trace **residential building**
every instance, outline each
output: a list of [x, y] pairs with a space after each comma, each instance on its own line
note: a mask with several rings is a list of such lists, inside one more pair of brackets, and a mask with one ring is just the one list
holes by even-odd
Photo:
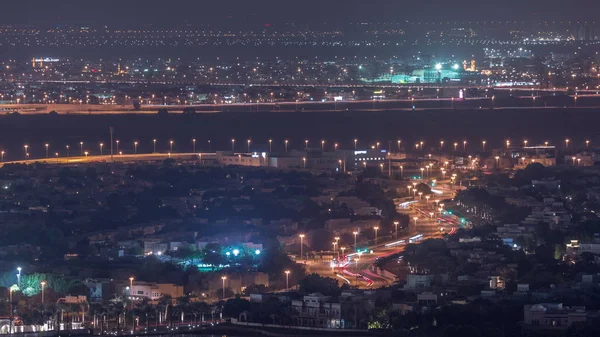
[[183, 286], [180, 286], [173, 284], [147, 283], [143, 282], [134, 282], [128, 292], [129, 296], [133, 300], [138, 300], [147, 299], [153, 301], [160, 299], [161, 297], [168, 296], [174, 299], [180, 297], [184, 295]]
[[319, 293], [315, 293], [304, 296], [302, 300], [292, 300], [292, 309], [298, 313], [295, 318], [296, 325], [303, 326], [327, 328], [344, 328], [344, 322], [341, 318], [341, 304], [336, 302], [331, 301], [331, 297], [323, 295]]
[[526, 329], [533, 330], [565, 330], [574, 323], [586, 321], [588, 313], [583, 306], [566, 307], [561, 303], [539, 303], [541, 304], [529, 305], [524, 305], [524, 325]]

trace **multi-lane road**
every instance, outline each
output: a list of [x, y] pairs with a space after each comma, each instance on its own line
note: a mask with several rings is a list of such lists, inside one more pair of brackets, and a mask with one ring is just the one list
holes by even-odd
[[[415, 232], [397, 237], [383, 238], [375, 245], [361, 246], [360, 252], [354, 251], [349, 252], [334, 261], [307, 261], [307, 271], [317, 273], [323, 276], [334, 277], [343, 283], [362, 288], [376, 288], [390, 285], [396, 282], [397, 278], [395, 274], [386, 270], [396, 268], [386, 268], [380, 269], [374, 266], [378, 260], [392, 255], [402, 253], [406, 244], [419, 242], [426, 239], [442, 237], [447, 234], [452, 235], [462, 225], [458, 217], [447, 212], [443, 201], [454, 197], [456, 187], [445, 181], [432, 188], [433, 197], [429, 199], [416, 197], [409, 197], [402, 200], [397, 206], [397, 210], [401, 213], [407, 214], [415, 224]], [[398, 260], [391, 260], [391, 265]]]
[[101, 155], [75, 156], [66, 157], [62, 156], [58, 157], [39, 158], [0, 162], [0, 166], [8, 164], [32, 164], [36, 163], [59, 164], [76, 164], [100, 162], [126, 162], [143, 161], [152, 162], [161, 161], [170, 158], [180, 160], [214, 160], [216, 155], [213, 151], [212, 153], [152, 153], [130, 154]]

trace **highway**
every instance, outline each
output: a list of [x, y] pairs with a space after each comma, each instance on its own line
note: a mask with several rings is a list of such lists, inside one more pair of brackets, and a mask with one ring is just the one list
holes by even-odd
[[[166, 108], [171, 114], [182, 114], [185, 108], [195, 108], [198, 114], [207, 114], [238, 111], [243, 112], [289, 112], [306, 111], [325, 112], [350, 111], [424, 110], [479, 109], [534, 109], [565, 108], [564, 104], [548, 104], [543, 102], [544, 96], [513, 96], [524, 104], [512, 105], [504, 105], [500, 99], [495, 100], [491, 97], [471, 97], [462, 99], [451, 97], [437, 97], [433, 96], [416, 98], [365, 100], [321, 101], [288, 101], [228, 103], [224, 104], [166, 105], [143, 104], [139, 110], [134, 110], [132, 105], [126, 104], [21, 104], [6, 104], [0, 105], [0, 111], [8, 113], [16, 110], [23, 115], [32, 115], [47, 114], [53, 110], [60, 114], [77, 115], [106, 114], [156, 114], [159, 109]], [[572, 101], [570, 108], [599, 108], [598, 102], [592, 102], [588, 99], [600, 98], [597, 93], [586, 93], [579, 95], [569, 95]], [[582, 104], [583, 99], [588, 100], [587, 104]], [[494, 89], [504, 91], [506, 88]]]
[[161, 161], [170, 158], [180, 160], [190, 160], [194, 159], [201, 160], [210, 160], [215, 159], [216, 155], [213, 151], [213, 153], [151, 153], [129, 154], [103, 155], [74, 156], [66, 157], [32, 158], [34, 159], [1, 162], [0, 166], [8, 164], [31, 164], [40, 163], [68, 165], [88, 163], [109, 162], [126, 162], [143, 161], [152, 162]]
[[[459, 217], [444, 211], [443, 200], [452, 199], [457, 188], [448, 181], [440, 181], [432, 190], [434, 198], [427, 199], [417, 196], [405, 198], [397, 207], [398, 212], [407, 214], [412, 222], [416, 216], [416, 233], [410, 233], [397, 237], [381, 238], [377, 244], [369, 245], [362, 245], [358, 242], [361, 252], [345, 252], [346, 256], [340, 255], [339, 261], [307, 261], [307, 269], [309, 273], [317, 273], [323, 276], [336, 278], [342, 283], [361, 288], [376, 288], [388, 286], [398, 281], [396, 276], [389, 272], [377, 269], [374, 265], [378, 259], [403, 252], [406, 243], [415, 243], [432, 238], [441, 238], [444, 234], [453, 235], [461, 225]], [[424, 183], [425, 181], [415, 180], [408, 183]], [[387, 263], [398, 263], [394, 260]]]

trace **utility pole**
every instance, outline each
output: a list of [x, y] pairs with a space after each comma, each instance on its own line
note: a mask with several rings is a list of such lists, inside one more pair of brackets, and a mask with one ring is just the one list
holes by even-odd
[[114, 162], [113, 151], [113, 137], [114, 129], [111, 125], [109, 128], [110, 136], [110, 144], [111, 161]]

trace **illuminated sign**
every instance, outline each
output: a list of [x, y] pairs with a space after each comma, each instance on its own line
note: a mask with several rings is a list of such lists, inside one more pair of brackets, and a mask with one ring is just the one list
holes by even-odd
[[37, 58], [39, 59], [34, 59], [34, 62], [46, 62], [44, 63], [51, 62], [59, 62], [60, 60], [61, 59], [53, 58]]

